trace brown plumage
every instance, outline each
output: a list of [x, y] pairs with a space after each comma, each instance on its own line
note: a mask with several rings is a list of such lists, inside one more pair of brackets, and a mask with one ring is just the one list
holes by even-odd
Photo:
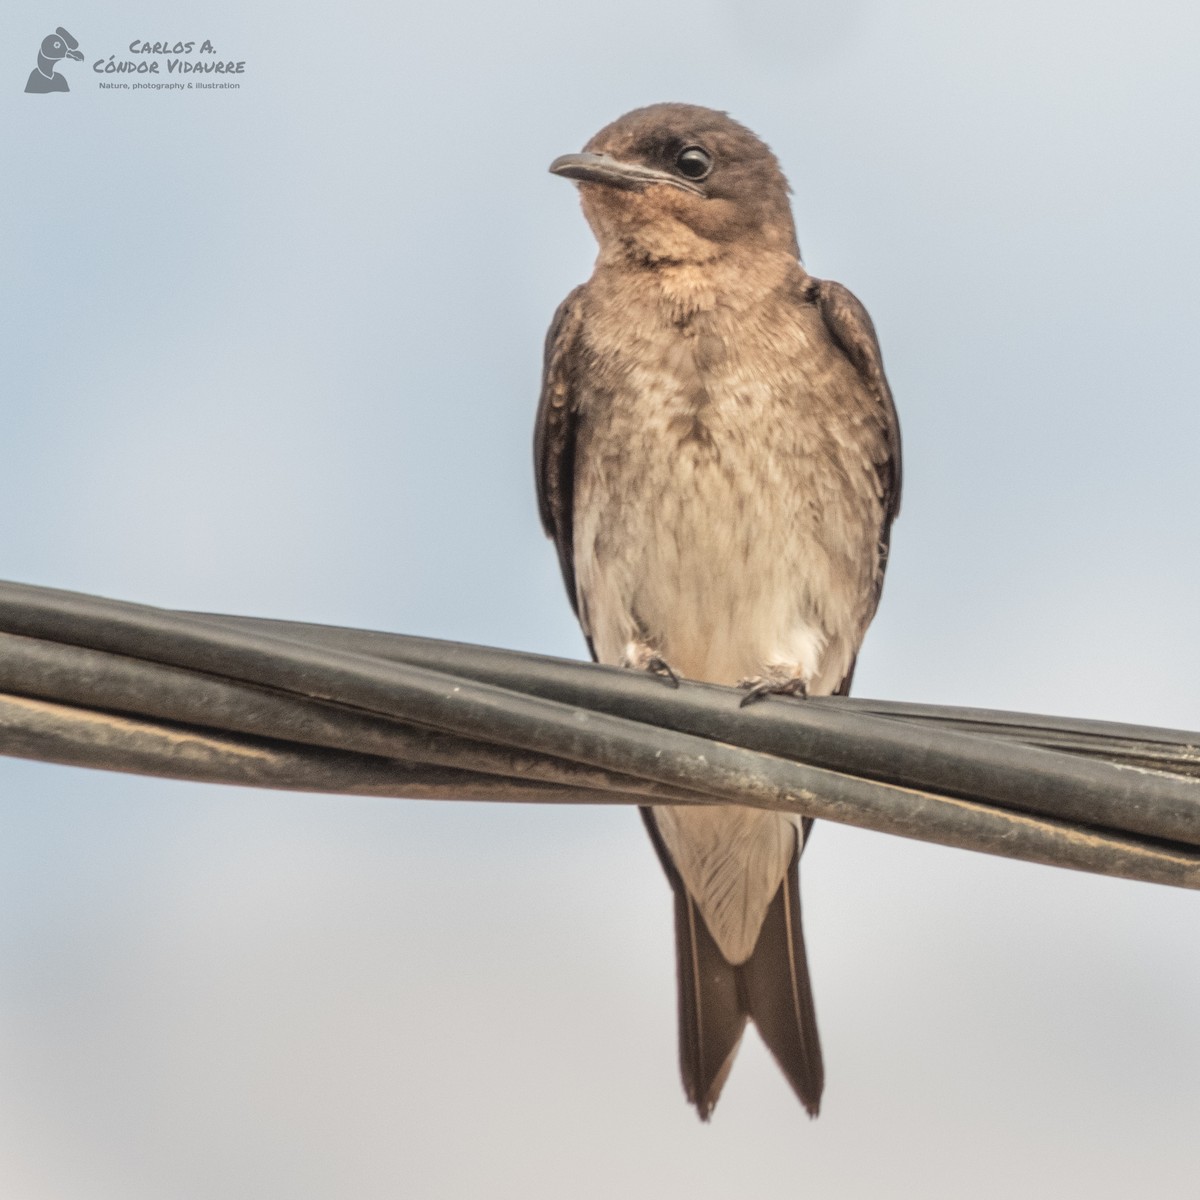
[[[752, 689], [749, 693], [826, 694], [848, 690], [857, 652], [879, 598], [900, 491], [899, 429], [873, 328], [863, 306], [842, 285], [809, 277], [800, 262], [785, 179], [773, 154], [756, 136], [721, 112], [670, 103], [635, 110], [599, 132], [581, 154], [558, 158], [550, 170], [579, 182], [584, 211], [600, 245], [594, 274], [561, 304], [549, 331], [534, 447], [540, 512], [594, 658]], [[642, 814], [675, 894], [681, 1066], [687, 1096], [707, 1119], [723, 1085], [747, 1019], [755, 1025], [810, 1114], [819, 1108], [823, 1070], [800, 918], [797, 864], [807, 830], [780, 815], [734, 807], [661, 808]]]

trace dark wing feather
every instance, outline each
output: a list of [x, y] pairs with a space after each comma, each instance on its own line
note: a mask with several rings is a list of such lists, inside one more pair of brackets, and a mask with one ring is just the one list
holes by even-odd
[[877, 402], [885, 436], [886, 455], [876, 464], [885, 514], [881, 540], [885, 548], [890, 538], [891, 524], [899, 514], [902, 477], [900, 428], [892, 396], [884, 371], [881, 353], [873, 324], [864, 306], [847, 288], [833, 281], [814, 280], [818, 308], [830, 334], [870, 388]]
[[[883, 517], [878, 540], [878, 560], [872, 614], [878, 603], [889, 553], [891, 528], [900, 508], [902, 473], [900, 428], [892, 396], [884, 371], [881, 353], [873, 324], [864, 306], [847, 288], [833, 281], [813, 280], [816, 303], [829, 333], [868, 386], [877, 403], [884, 439], [884, 453], [875, 464], [879, 495], [883, 504]], [[849, 676], [841, 693], [848, 692]]]
[[576, 406], [576, 374], [579, 369], [582, 285], [571, 292], [556, 311], [546, 338], [541, 392], [536, 420], [534, 443], [535, 473], [540, 516], [545, 531], [554, 541], [568, 597], [576, 615], [580, 616], [573, 561], [573, 523], [574, 477], [578, 413]]

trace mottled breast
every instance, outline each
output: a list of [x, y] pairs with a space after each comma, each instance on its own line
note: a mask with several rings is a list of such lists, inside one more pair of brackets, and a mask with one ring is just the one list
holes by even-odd
[[884, 451], [876, 401], [826, 329], [817, 307], [789, 286], [737, 308], [718, 297], [688, 313], [658, 297], [644, 301], [636, 320], [599, 287], [584, 313], [575, 491], [574, 558], [581, 612], [601, 661], [618, 662], [629, 641], [646, 641], [686, 676], [730, 684], [772, 665], [797, 665], [815, 693], [833, 691], [848, 670], [872, 610], [883, 512], [874, 468]]

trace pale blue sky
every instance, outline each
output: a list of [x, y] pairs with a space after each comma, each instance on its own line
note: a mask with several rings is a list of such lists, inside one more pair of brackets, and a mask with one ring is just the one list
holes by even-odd
[[[724, 107], [771, 142], [789, 176], [807, 266], [852, 288], [873, 312], [903, 423], [907, 488], [882, 607], [859, 664], [858, 694], [1200, 727], [1200, 555], [1196, 554], [1198, 167], [1200, 12], [1180, 4], [952, 3], [667, 3], [332, 6], [111, 3], [50, 10], [22, 1], [0, 16], [6, 435], [0, 449], [0, 576], [164, 605], [360, 625], [577, 656], [584, 652], [534, 508], [529, 444], [544, 330], [559, 299], [588, 273], [594, 249], [571, 188], [545, 167], [628, 107], [667, 98]], [[287, 796], [136, 779], [0, 759], [0, 1192], [24, 1200], [617, 1196], [913, 1198], [1193, 1197], [1200, 1108], [1200, 908], [1194, 895], [997, 861], [822, 825], [805, 857], [804, 906], [829, 1077], [823, 1116], [810, 1124], [752, 1036], [709, 1128], [697, 1123], [677, 1082], [670, 895], [634, 813]], [[92, 64], [138, 39], [204, 39], [247, 66], [237, 92], [103, 93]], [[60, 21], [81, 43], [67, 95], [23, 95], [38, 44]]]

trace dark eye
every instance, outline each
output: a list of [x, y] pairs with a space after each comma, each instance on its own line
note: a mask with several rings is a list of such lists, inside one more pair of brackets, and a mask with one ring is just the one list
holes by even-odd
[[679, 173], [691, 180], [702, 180], [709, 174], [712, 168], [712, 158], [705, 150], [698, 146], [688, 146], [683, 149], [676, 158], [675, 166]]

